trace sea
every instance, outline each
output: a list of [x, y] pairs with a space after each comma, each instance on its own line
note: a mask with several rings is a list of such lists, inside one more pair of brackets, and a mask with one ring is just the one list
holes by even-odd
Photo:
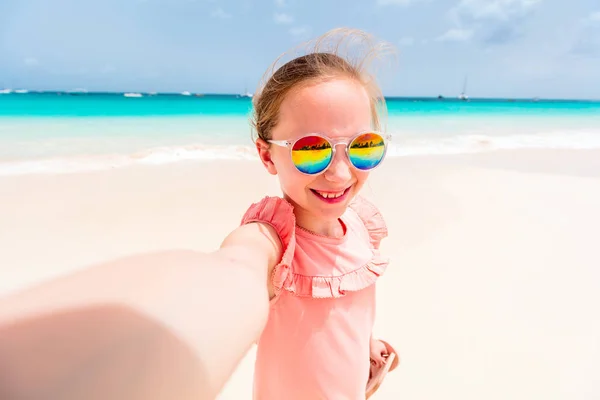
[[[0, 93], [0, 175], [75, 173], [120, 168], [136, 165], [156, 165], [190, 161], [206, 161], [228, 159], [256, 159], [249, 120], [252, 109], [252, 99], [246, 95], [198, 95], [189, 93], [157, 94], [38, 92]], [[484, 152], [505, 149], [544, 148], [559, 149], [600, 149], [600, 101], [529, 99], [471, 99], [467, 101], [454, 98], [401, 98], [391, 97], [386, 99], [388, 110], [385, 130], [393, 136], [388, 153], [391, 157]]]

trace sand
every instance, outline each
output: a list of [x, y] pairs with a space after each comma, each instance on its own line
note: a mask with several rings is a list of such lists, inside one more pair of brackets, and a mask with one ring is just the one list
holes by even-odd
[[[600, 399], [600, 157], [599, 151], [522, 150], [469, 155], [389, 158], [384, 166], [373, 173], [364, 193], [379, 205], [387, 220], [391, 234], [382, 244], [382, 252], [391, 257], [390, 267], [378, 284], [378, 315], [375, 333], [393, 344], [400, 351], [401, 365], [386, 380], [374, 399]], [[247, 205], [267, 194], [278, 195], [278, 182], [253, 161], [219, 161], [136, 167], [84, 174], [0, 177], [0, 294], [6, 294], [40, 281], [101, 260], [136, 252], [173, 248], [216, 249], [224, 235], [236, 226]], [[240, 400], [251, 399], [253, 350], [249, 352], [219, 398]]]

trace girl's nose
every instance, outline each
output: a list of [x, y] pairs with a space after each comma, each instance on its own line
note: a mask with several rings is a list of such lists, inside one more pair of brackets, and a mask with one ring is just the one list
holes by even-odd
[[333, 183], [343, 183], [347, 182], [351, 179], [352, 175], [351, 166], [346, 154], [345, 149], [341, 145], [337, 150], [329, 168], [325, 171], [324, 175], [327, 180]]

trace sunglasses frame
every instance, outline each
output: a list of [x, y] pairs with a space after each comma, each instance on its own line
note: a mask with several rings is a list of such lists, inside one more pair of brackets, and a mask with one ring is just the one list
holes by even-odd
[[[391, 135], [375, 130], [366, 130], [358, 133], [349, 138], [342, 138], [338, 140], [334, 140], [323, 134], [317, 133], [312, 133], [306, 134], [293, 140], [268, 140], [267, 142], [274, 144], [281, 147], [288, 147], [290, 151], [289, 156], [292, 160], [292, 153], [294, 145], [300, 140], [307, 138], [305, 137], [317, 136], [327, 141], [330, 145], [332, 149], [332, 153], [329, 161], [326, 167], [322, 171], [315, 173], [308, 173], [301, 171], [294, 163], [294, 165], [299, 172], [305, 175], [316, 176], [325, 172], [330, 166], [336, 154], [337, 145], [344, 145], [346, 156], [354, 169], [361, 171], [371, 171], [379, 167], [385, 158], [388, 147], [388, 143], [392, 139]], [[352, 161], [349, 154], [349, 145], [356, 139], [365, 134], [376, 134], [382, 137], [384, 144], [384, 151], [381, 159], [377, 165], [367, 170], [357, 168]]]

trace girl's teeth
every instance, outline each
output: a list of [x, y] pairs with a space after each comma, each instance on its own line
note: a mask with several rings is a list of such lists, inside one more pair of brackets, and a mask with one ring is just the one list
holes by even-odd
[[316, 192], [319, 193], [322, 197], [327, 198], [336, 198], [342, 196], [344, 192], [332, 193]]

